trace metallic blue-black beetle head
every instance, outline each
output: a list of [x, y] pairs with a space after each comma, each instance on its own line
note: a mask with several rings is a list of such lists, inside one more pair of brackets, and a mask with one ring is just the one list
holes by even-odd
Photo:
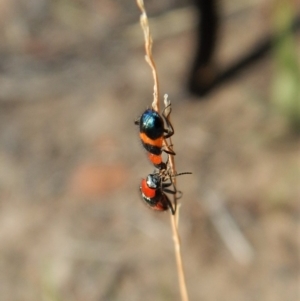
[[164, 132], [164, 123], [162, 118], [157, 112], [152, 109], [147, 109], [142, 115], [140, 119], [139, 126], [140, 124], [140, 132], [142, 132], [146, 134], [150, 139], [157, 139], [163, 136]]

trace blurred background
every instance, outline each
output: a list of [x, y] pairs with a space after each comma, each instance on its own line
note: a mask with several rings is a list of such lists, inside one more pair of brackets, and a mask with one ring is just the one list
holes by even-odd
[[[134, 0], [0, 0], [0, 9], [0, 290], [1, 300], [9, 301], [62, 300], [94, 301], [99, 300], [180, 300], [169, 214], [150, 211], [141, 201], [138, 188], [141, 179], [153, 170], [140, 143], [134, 121], [152, 102], [153, 82], [150, 70], [144, 59], [143, 35], [139, 23], [139, 13]], [[229, 81], [221, 85], [202, 98], [189, 95], [187, 81], [195, 52], [197, 15], [192, 2], [181, 0], [148, 0], [146, 4], [154, 39], [154, 56], [158, 70], [161, 93], [168, 93], [173, 105], [172, 121], [176, 131], [173, 140], [178, 172], [191, 171], [193, 175], [178, 177], [178, 188], [183, 191], [180, 212], [180, 232], [190, 300], [271, 301], [297, 301], [300, 296], [300, 240], [299, 207], [300, 191], [299, 82], [300, 34], [289, 35], [274, 47], [267, 57], [254, 63]], [[263, 38], [281, 28], [299, 8], [299, 2], [278, 8], [276, 0], [220, 0], [218, 7], [220, 18], [214, 63], [220, 68], [224, 68]]]

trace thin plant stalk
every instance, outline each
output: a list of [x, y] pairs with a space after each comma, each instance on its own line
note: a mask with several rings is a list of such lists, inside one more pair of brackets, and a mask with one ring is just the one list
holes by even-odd
[[[151, 37], [149, 25], [147, 16], [143, 0], [136, 0], [137, 4], [140, 9], [142, 13], [140, 17], [140, 21], [142, 29], [144, 34], [145, 44], [145, 51], [146, 53], [145, 58], [151, 69], [153, 77], [154, 83], [154, 88], [152, 108], [159, 113], [160, 102], [159, 104], [159, 88], [158, 77], [156, 68], [154, 60], [152, 54], [152, 46], [153, 42]], [[179, 281], [179, 285], [181, 296], [182, 301], [189, 301], [188, 296], [186, 284], [182, 258], [181, 253], [181, 246], [180, 237], [178, 232], [178, 228], [179, 210], [176, 210], [175, 215], [170, 214], [171, 220], [171, 224], [172, 228], [175, 253]], [[176, 175], [176, 171], [174, 157], [173, 155], [169, 154], [169, 158], [168, 163], [170, 167], [172, 175]], [[168, 142], [164, 141], [165, 146], [169, 149], [172, 145], [172, 141], [169, 137]], [[165, 106], [166, 107], [168, 106], [169, 102], [166, 94], [164, 98]], [[176, 176], [172, 179], [175, 189], [176, 187]], [[173, 203], [176, 204], [176, 194], [173, 197]]]
[[181, 246], [180, 237], [178, 231], [178, 224], [179, 210], [176, 210], [176, 211], [175, 215], [170, 214], [172, 230], [173, 234], [173, 238], [177, 268], [178, 272], [179, 284], [181, 296], [182, 301], [187, 301], [189, 300], [188, 295], [185, 278], [185, 276], [182, 258], [181, 253]]
[[154, 82], [154, 88], [152, 108], [158, 112], [159, 112], [159, 88], [158, 77], [154, 60], [152, 54], [152, 45], [153, 43], [151, 35], [147, 16], [143, 0], [137, 0], [137, 4], [140, 9], [142, 13], [140, 17], [140, 21], [142, 29], [144, 34], [145, 46], [145, 53], [146, 51], [145, 59], [146, 61], [149, 65], [152, 71], [153, 78]]
[[[176, 212], [175, 210], [175, 215], [170, 214], [173, 235], [173, 239], [177, 266], [179, 282], [179, 285], [181, 296], [182, 301], [189, 301], [186, 283], [184, 270], [182, 257], [181, 252], [181, 243], [179, 234], [178, 230], [179, 214], [179, 208], [177, 208]], [[173, 175], [176, 175], [175, 161], [173, 155], [169, 154], [169, 164]], [[166, 108], [169, 102], [167, 98], [169, 96], [165, 95], [164, 97], [164, 101]], [[177, 195], [173, 195], [173, 204], [177, 203], [176, 196]], [[174, 187], [176, 187], [176, 177], [174, 177], [172, 181], [173, 181]], [[168, 145], [173, 145], [172, 143], [172, 139], [170, 137]]]

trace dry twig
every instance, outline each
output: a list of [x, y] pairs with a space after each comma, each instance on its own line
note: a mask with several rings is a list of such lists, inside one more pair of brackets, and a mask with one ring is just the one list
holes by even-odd
[[146, 53], [145, 58], [150, 67], [151, 68], [154, 81], [154, 97], [152, 105], [153, 109], [159, 112], [159, 86], [157, 73], [155, 65], [152, 54], [152, 44], [153, 44], [150, 32], [147, 15], [145, 9], [143, 0], [137, 0], [137, 3], [142, 13], [140, 17], [140, 21], [142, 29], [143, 29], [145, 44], [145, 49]]
[[[152, 54], [152, 40], [149, 27], [148, 20], [146, 12], [144, 5], [143, 0], [136, 0], [139, 7], [142, 13], [140, 19], [141, 25], [143, 30], [145, 42], [145, 49], [146, 53], [145, 58], [151, 69], [154, 81], [154, 100], [153, 98], [152, 108], [159, 113], [159, 88], [157, 72]], [[188, 295], [186, 286], [185, 277], [182, 258], [181, 253], [181, 247], [179, 234], [178, 229], [179, 210], [176, 210], [175, 216], [171, 214], [171, 221], [173, 236], [177, 268], [179, 280], [179, 284], [181, 296], [182, 301], [188, 301]], [[170, 154], [169, 155], [168, 164], [171, 171], [171, 175], [176, 175], [176, 171], [175, 167], [174, 156]], [[169, 108], [171, 110], [170, 102], [165, 94], [164, 101], [165, 108]], [[172, 145], [172, 141], [168, 137], [168, 141], [164, 141], [166, 148], [170, 149]], [[174, 185], [175, 190], [176, 188], [176, 177], [170, 177], [170, 178]], [[176, 193], [173, 196], [173, 204], [176, 205], [177, 199]], [[170, 115], [167, 112], [168, 120]]]

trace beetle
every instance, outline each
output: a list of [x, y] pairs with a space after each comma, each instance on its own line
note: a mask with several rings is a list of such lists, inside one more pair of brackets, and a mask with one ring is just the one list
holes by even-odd
[[[185, 174], [192, 174], [189, 172], [185, 172], [179, 174], [173, 175], [173, 176], [169, 174], [165, 175], [158, 173], [149, 174], [146, 179], [142, 179], [140, 186], [140, 190], [142, 197], [143, 201], [152, 209], [159, 211], [165, 211], [170, 209], [172, 214], [175, 215], [177, 205], [176, 201], [181, 197], [182, 193], [176, 189], [172, 177], [173, 177]], [[166, 193], [174, 195], [178, 193], [181, 195], [179, 197], [175, 196], [175, 202], [174, 207]], [[169, 189], [170, 186], [173, 186], [173, 190]]]
[[[168, 147], [170, 146], [165, 147], [163, 144], [164, 140], [171, 137], [175, 133], [172, 125], [168, 118], [171, 111], [171, 109], [166, 117], [165, 110], [169, 108], [169, 106], [167, 106], [161, 116], [155, 109], [146, 109], [139, 119], [135, 121], [135, 125], [139, 125], [140, 138], [143, 146], [148, 153], [148, 157], [155, 167], [159, 169], [166, 169], [166, 165], [163, 161], [162, 156], [162, 151], [175, 156], [175, 152]], [[166, 123], [167, 129], [165, 126]]]

